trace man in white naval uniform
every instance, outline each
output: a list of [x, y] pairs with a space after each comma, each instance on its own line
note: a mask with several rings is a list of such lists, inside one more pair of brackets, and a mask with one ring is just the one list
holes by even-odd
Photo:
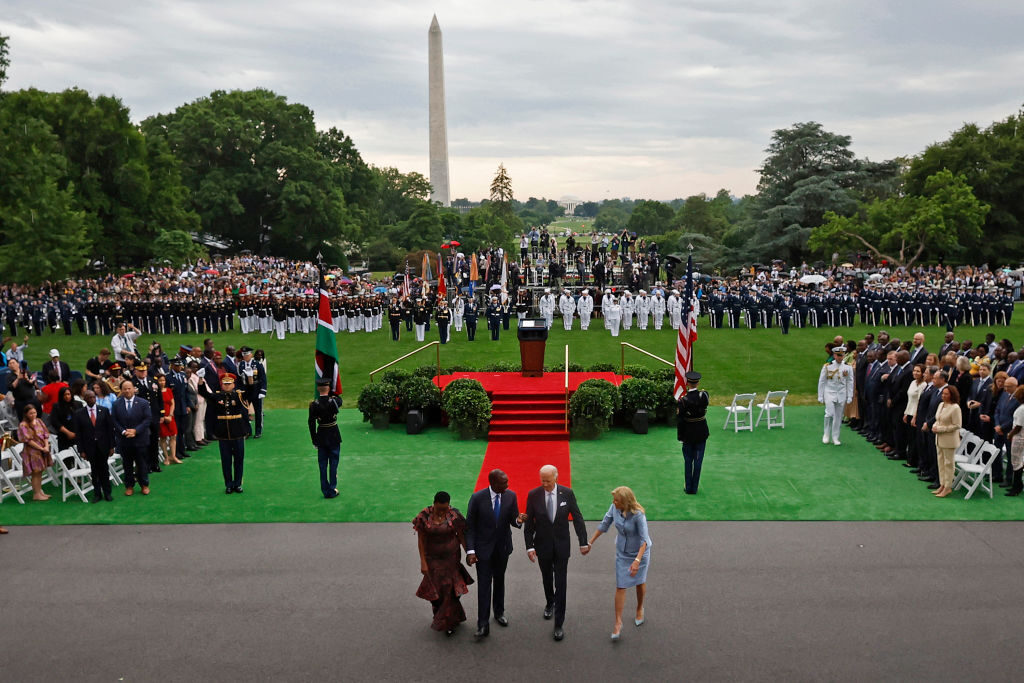
[[455, 332], [462, 332], [465, 310], [465, 300], [464, 295], [460, 292], [453, 301], [452, 310], [452, 322]]
[[646, 330], [648, 325], [652, 305], [652, 301], [645, 290], [641, 289], [636, 300], [636, 305], [637, 325], [640, 330]]
[[818, 402], [825, 404], [823, 443], [827, 444], [831, 438], [833, 444], [840, 445], [840, 431], [845, 405], [851, 403], [853, 396], [854, 377], [851, 366], [843, 362], [846, 347], [837, 346], [832, 349], [833, 357], [832, 361], [823, 365], [820, 374], [818, 384]]
[[581, 295], [576, 303], [577, 311], [580, 317], [581, 323], [581, 329], [585, 331], [589, 328], [590, 318], [592, 314], [594, 306], [594, 302], [587, 289], [583, 289]]
[[636, 304], [629, 290], [625, 290], [619, 302], [622, 311], [621, 316], [621, 322], [623, 330], [630, 330], [631, 328]]
[[654, 328], [656, 330], [661, 330], [666, 312], [666, 301], [663, 294], [663, 290], [659, 289], [654, 290], [656, 291], [652, 300], [652, 309]]
[[538, 306], [540, 314], [545, 320], [546, 328], [551, 329], [555, 307], [555, 297], [551, 292], [550, 288], [545, 288], [544, 293], [539, 301]]
[[615, 299], [611, 292], [611, 289], [605, 289], [602, 301], [602, 315], [604, 319], [604, 325], [605, 329], [610, 329], [610, 325], [607, 316], [607, 310], [615, 303]]
[[[622, 309], [620, 304], [615, 301], [614, 297], [611, 297], [611, 302], [604, 311], [605, 318], [612, 337], [618, 337], [620, 324], [622, 317]], [[610, 298], [610, 295], [605, 296]]]
[[558, 301], [558, 308], [563, 318], [563, 323], [565, 331], [570, 331], [572, 328], [573, 316], [576, 310], [576, 305], [568, 289], [564, 289]]
[[682, 303], [678, 290], [673, 289], [667, 300], [666, 305], [672, 329], [677, 330], [681, 327]]

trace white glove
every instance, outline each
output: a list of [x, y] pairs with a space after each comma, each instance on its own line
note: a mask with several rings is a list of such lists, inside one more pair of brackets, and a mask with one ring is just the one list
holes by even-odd
[[258, 394], [258, 398], [261, 400], [265, 398], [266, 397], [266, 393], [265, 392], [261, 392]]

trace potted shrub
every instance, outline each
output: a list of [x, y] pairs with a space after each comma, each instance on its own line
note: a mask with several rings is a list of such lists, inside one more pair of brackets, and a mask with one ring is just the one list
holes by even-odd
[[663, 421], [670, 426], [675, 426], [677, 421], [677, 402], [674, 396], [674, 370], [672, 380], [658, 382], [660, 403], [657, 410], [657, 415], [658, 419]]
[[492, 404], [482, 385], [477, 380], [458, 380], [448, 385], [442, 395], [442, 408], [448, 414], [449, 428], [456, 432], [461, 439], [474, 439], [486, 436], [489, 426]]
[[641, 364], [632, 363], [634, 364], [626, 364], [623, 369], [624, 374], [633, 378], [654, 379], [656, 371], [655, 371]]
[[612, 402], [613, 408], [613, 415], [621, 411], [621, 399], [618, 388], [611, 381], [600, 379], [590, 379], [581, 383], [577, 388], [593, 387], [605, 392], [609, 397]]
[[392, 368], [381, 373], [379, 380], [383, 382], [388, 382], [398, 387], [413, 374], [408, 370], [396, 368]]
[[588, 369], [591, 372], [609, 372], [618, 374], [619, 368], [618, 366], [612, 363], [596, 363], [591, 365]]
[[389, 423], [391, 410], [393, 409], [398, 392], [398, 388], [390, 382], [381, 382], [364, 385], [359, 395], [357, 405], [363, 416], [363, 421], [372, 423], [374, 429], [386, 429]]
[[649, 414], [655, 411], [661, 403], [659, 388], [659, 383], [652, 380], [634, 377], [623, 381], [619, 388], [624, 412], [631, 417], [632, 425], [635, 433], [646, 434], [648, 430], [649, 420]]
[[572, 436], [587, 439], [598, 439], [602, 433], [608, 429], [614, 408], [614, 404], [608, 393], [600, 388], [592, 386], [586, 387], [581, 386], [572, 394], [569, 404], [569, 410], [572, 421]]
[[426, 424], [428, 415], [440, 407], [440, 392], [438, 388], [431, 380], [420, 377], [410, 377], [398, 388], [398, 397], [401, 410], [406, 416], [406, 426], [408, 434], [418, 434]]

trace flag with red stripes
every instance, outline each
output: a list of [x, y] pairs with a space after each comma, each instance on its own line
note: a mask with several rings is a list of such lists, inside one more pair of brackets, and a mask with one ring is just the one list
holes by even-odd
[[686, 385], [685, 374], [693, 369], [693, 345], [697, 338], [697, 311], [693, 303], [693, 287], [692, 254], [688, 257], [684, 303], [686, 307], [686, 312], [679, 329], [678, 334], [675, 358], [675, 372], [674, 395], [676, 401], [686, 393]]
[[318, 319], [316, 339], [315, 362], [315, 381], [325, 377], [331, 380], [331, 387], [333, 392], [340, 395], [342, 391], [339, 368], [337, 345], [330, 305], [329, 295], [325, 285], [322, 270], [320, 276]]

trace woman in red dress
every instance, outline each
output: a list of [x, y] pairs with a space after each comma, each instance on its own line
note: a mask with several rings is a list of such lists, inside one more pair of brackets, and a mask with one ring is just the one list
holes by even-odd
[[464, 532], [466, 523], [464, 518], [458, 510], [450, 506], [450, 495], [442, 490], [435, 495], [434, 504], [423, 509], [413, 521], [413, 526], [418, 535], [418, 547], [423, 578], [415, 595], [431, 602], [434, 618], [431, 626], [434, 630], [445, 631], [448, 636], [453, 635], [458, 624], [467, 619], [459, 597], [469, 592], [467, 586], [474, 581], [462, 564], [462, 553], [465, 548]]
[[174, 417], [174, 400], [173, 391], [166, 384], [166, 376], [161, 373], [157, 375], [157, 382], [160, 388], [163, 406], [159, 426], [160, 448], [164, 455], [165, 464], [181, 464], [184, 462], [176, 457], [176, 441], [177, 429]]

